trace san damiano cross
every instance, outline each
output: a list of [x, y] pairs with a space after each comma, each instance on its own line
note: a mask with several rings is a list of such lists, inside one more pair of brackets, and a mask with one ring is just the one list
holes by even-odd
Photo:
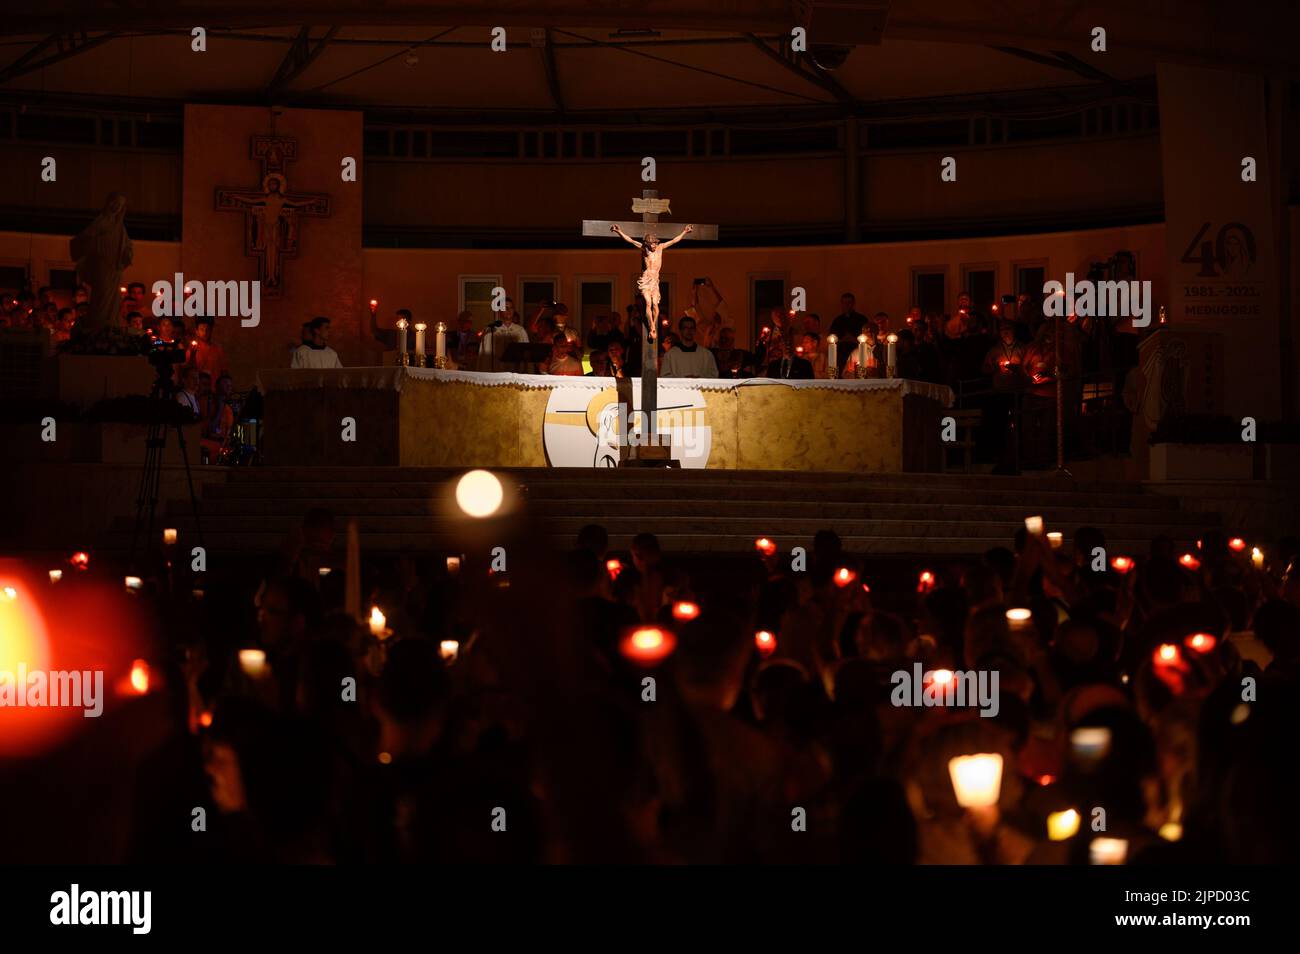
[[[641, 251], [642, 269], [637, 285], [644, 304], [644, 333], [642, 337], [642, 393], [643, 435], [656, 435], [657, 389], [657, 337], [659, 329], [660, 279], [663, 250], [687, 238], [702, 240], [717, 240], [717, 225], [686, 225], [670, 240], [660, 241], [658, 233], [659, 215], [670, 212], [670, 199], [659, 198], [657, 190], [643, 190], [641, 197], [632, 199], [632, 211], [641, 215], [641, 222], [619, 222], [607, 220], [584, 220], [582, 235], [589, 236], [618, 235]], [[624, 389], [627, 398], [620, 397], [631, 413], [630, 381]], [[653, 455], [646, 453], [651, 448], [643, 447], [639, 456], [648, 459]], [[625, 438], [621, 447], [623, 458], [627, 459], [627, 443]]]
[[253, 136], [251, 142], [250, 157], [262, 163], [262, 191], [221, 188], [216, 189], [216, 210], [245, 213], [245, 254], [258, 257], [258, 275], [263, 295], [276, 296], [283, 292], [283, 261], [298, 254], [298, 220], [300, 216], [327, 217], [330, 213], [330, 196], [318, 193], [294, 193], [289, 191], [286, 174], [287, 161], [297, 157], [297, 140], [270, 136]]

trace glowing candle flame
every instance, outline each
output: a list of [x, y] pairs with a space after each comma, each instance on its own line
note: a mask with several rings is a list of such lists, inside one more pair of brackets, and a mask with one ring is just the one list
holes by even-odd
[[755, 548], [764, 556], [770, 557], [775, 553], [777, 548], [775, 543], [767, 537], [760, 537], [755, 542]]
[[388, 634], [386, 623], [386, 618], [378, 606], [373, 606], [371, 612], [368, 623], [371, 635], [379, 639], [384, 639]]
[[439, 645], [441, 658], [449, 661], [453, 661], [458, 657], [459, 647], [459, 641], [455, 640], [442, 640]]
[[1201, 563], [1194, 555], [1189, 552], [1182, 555], [1179, 559], [1179, 564], [1190, 570], [1194, 571], [1200, 569]]
[[1217, 643], [1217, 638], [1209, 633], [1199, 632], [1187, 637], [1184, 644], [1198, 653], [1207, 653], [1213, 650]]
[[606, 561], [606, 568], [611, 580], [617, 580], [623, 569], [623, 565], [620, 560], [612, 558]]
[[834, 577], [834, 581], [836, 585], [842, 588], [847, 586], [857, 579], [857, 573], [847, 567], [840, 567], [835, 572]]
[[1003, 757], [998, 753], [973, 755], [956, 757], [949, 761], [949, 771], [957, 802], [962, 808], [986, 808], [996, 805], [999, 798], [1003, 765]]
[[1161, 663], [1171, 664], [1177, 662], [1180, 656], [1177, 645], [1169, 644], [1163, 644], [1157, 649], [1156, 654], [1157, 661]]
[[675, 637], [670, 631], [657, 627], [648, 626], [635, 628], [623, 638], [620, 648], [623, 655], [631, 661], [648, 666], [656, 665], [668, 657], [675, 647]]
[[1123, 865], [1126, 858], [1128, 843], [1126, 839], [1108, 838], [1103, 837], [1093, 839], [1089, 847], [1089, 853], [1090, 863], [1094, 865]]
[[260, 678], [267, 673], [267, 663], [266, 654], [262, 649], [241, 649], [238, 654], [239, 663], [242, 671], [251, 678]]
[[1127, 573], [1134, 566], [1134, 561], [1130, 558], [1126, 556], [1117, 556], [1111, 559], [1111, 565], [1113, 569], [1122, 575]]
[[1070, 839], [1078, 832], [1081, 818], [1078, 811], [1072, 808], [1062, 811], [1050, 813], [1047, 818], [1048, 838], [1053, 841], [1064, 841]]
[[90, 560], [89, 554], [83, 551], [79, 551], [72, 554], [70, 561], [77, 570], [82, 571], [88, 569]]
[[775, 651], [777, 644], [775, 635], [771, 631], [762, 630], [755, 633], [755, 644], [756, 648], [761, 655], [765, 657], [769, 656]]
[[1246, 541], [1239, 537], [1234, 537], [1229, 540], [1228, 545], [1230, 549], [1236, 552], [1243, 552], [1246, 548]]
[[150, 687], [150, 671], [147, 662], [141, 659], [137, 659], [133, 662], [130, 672], [129, 681], [132, 690], [141, 695], [147, 694]]
[[174, 528], [167, 528], [163, 530], [163, 541], [165, 545], [176, 545], [178, 538], [178, 531]]
[[57, 583], [61, 581], [64, 572], [60, 569], [53, 569], [48, 571], [49, 577], [51, 583]]
[[672, 614], [675, 619], [682, 621], [687, 621], [696, 619], [700, 614], [700, 608], [696, 603], [689, 601], [678, 601], [673, 605]]
[[1264, 552], [1258, 547], [1252, 548], [1251, 557], [1253, 567], [1257, 570], [1262, 570], [1264, 566]]

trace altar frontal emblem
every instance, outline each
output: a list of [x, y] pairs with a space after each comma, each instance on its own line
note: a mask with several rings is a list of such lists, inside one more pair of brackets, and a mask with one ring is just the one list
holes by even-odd
[[[614, 467], [618, 465], [621, 421], [617, 390], [611, 386], [595, 392], [584, 388], [554, 388], [548, 400], [543, 427], [544, 446], [549, 463], [554, 467]], [[711, 448], [711, 430], [706, 421], [707, 407], [704, 392], [691, 388], [678, 388], [661, 385], [658, 391], [658, 431], [670, 437], [672, 457], [684, 468], [706, 468]], [[633, 380], [632, 441], [647, 444], [650, 438], [639, 430], [641, 381]]]

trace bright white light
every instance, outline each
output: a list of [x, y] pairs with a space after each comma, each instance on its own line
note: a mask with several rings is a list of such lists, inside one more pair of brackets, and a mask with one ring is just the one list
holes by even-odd
[[462, 476], [457, 485], [455, 493], [457, 504], [467, 515], [477, 518], [484, 518], [492, 515], [500, 508], [504, 498], [504, 491], [500, 481], [495, 475], [485, 470], [473, 470]]

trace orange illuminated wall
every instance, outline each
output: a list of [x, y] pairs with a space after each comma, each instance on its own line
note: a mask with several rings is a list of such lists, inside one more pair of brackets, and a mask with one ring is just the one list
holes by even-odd
[[[346, 365], [362, 361], [359, 310], [363, 270], [361, 248], [362, 212], [362, 117], [360, 112], [306, 110], [186, 105], [181, 266], [187, 280], [256, 280], [257, 259], [245, 254], [245, 215], [215, 209], [215, 193], [218, 188], [261, 189], [262, 163], [249, 157], [251, 136], [273, 134], [298, 140], [298, 157], [287, 163], [286, 174], [290, 192], [328, 193], [331, 204], [330, 217], [299, 219], [299, 255], [284, 261], [283, 296], [262, 298], [260, 326], [244, 329], [237, 319], [217, 319], [218, 339], [226, 349], [237, 381], [250, 384], [256, 368], [285, 366], [290, 345], [300, 343], [300, 325], [318, 314], [332, 318], [331, 341]], [[350, 155], [358, 160], [358, 182], [342, 182], [341, 161]]]

